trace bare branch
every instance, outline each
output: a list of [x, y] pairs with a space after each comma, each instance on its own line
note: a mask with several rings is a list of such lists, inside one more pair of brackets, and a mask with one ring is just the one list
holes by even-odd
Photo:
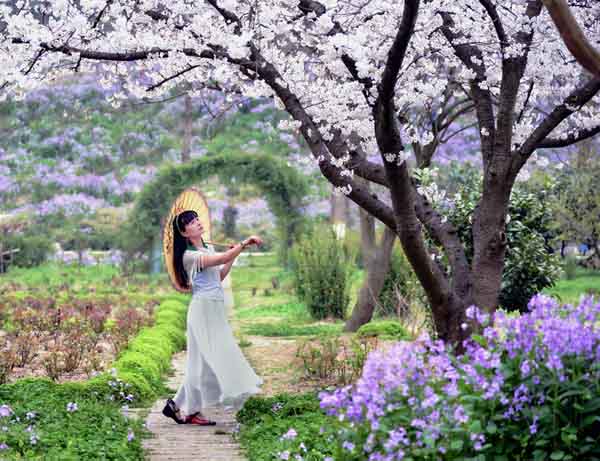
[[187, 68], [180, 71], [173, 75], [163, 79], [163, 80], [153, 85], [146, 89], [147, 92], [153, 91], [153, 90], [158, 88], [169, 81], [173, 80], [198, 67], [200, 66], [198, 65], [191, 65], [193, 66], [188, 66]]
[[92, 26], [92, 29], [95, 29], [98, 25], [101, 19], [104, 14], [108, 9], [113, 2], [115, 0], [107, 0], [105, 5], [96, 18]]
[[497, 35], [500, 43], [501, 49], [503, 49], [507, 46], [508, 42], [508, 38], [505, 32], [501, 21], [495, 6], [491, 0], [479, 0], [482, 5], [490, 17], [494, 26]]
[[241, 33], [242, 24], [240, 20], [236, 14], [219, 6], [216, 0], [206, 0], [209, 4], [213, 6], [225, 20], [227, 24], [235, 23], [236, 25], [234, 29], [234, 33], [238, 35]]

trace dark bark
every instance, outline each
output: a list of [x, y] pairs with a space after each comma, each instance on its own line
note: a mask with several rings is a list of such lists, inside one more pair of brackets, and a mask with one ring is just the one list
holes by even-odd
[[352, 314], [345, 324], [344, 330], [352, 332], [357, 331], [359, 327], [371, 320], [387, 275], [390, 268], [392, 250], [396, 235], [390, 228], [386, 227], [380, 244], [376, 246], [375, 237], [375, 227], [373, 217], [361, 209], [360, 214], [362, 251], [363, 259], [365, 263], [366, 275], [359, 292], [357, 302], [353, 309]]

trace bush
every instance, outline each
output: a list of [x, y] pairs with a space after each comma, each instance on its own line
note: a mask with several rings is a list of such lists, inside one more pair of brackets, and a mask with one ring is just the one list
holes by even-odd
[[566, 279], [569, 280], [573, 280], [576, 278], [577, 266], [577, 256], [570, 254], [565, 258], [563, 267]]
[[318, 378], [322, 386], [325, 380], [330, 383], [334, 382], [340, 385], [345, 385], [356, 381], [360, 376], [366, 359], [369, 353], [377, 348], [377, 337], [360, 337], [352, 336], [349, 341], [336, 337], [321, 337], [315, 340], [308, 340], [301, 343], [296, 352], [296, 357], [302, 360], [304, 374], [311, 378]]
[[397, 459], [429, 459], [486, 461], [515, 459], [528, 460], [600, 460], [600, 365], [600, 303], [594, 304], [592, 298], [584, 299], [578, 307], [565, 306], [561, 308], [550, 298], [538, 294], [529, 302], [530, 314], [507, 316], [498, 310], [494, 326], [487, 326], [488, 316], [474, 307], [468, 308], [467, 317], [484, 331], [482, 335], [475, 335], [466, 344], [466, 353], [458, 357], [442, 342], [421, 338], [414, 343], [402, 342], [387, 350], [370, 354], [361, 378], [355, 385], [320, 394], [321, 406], [331, 415], [345, 422], [345, 427], [336, 434], [339, 458], [347, 461]]
[[379, 302], [376, 312], [379, 316], [396, 316], [406, 310], [412, 302], [418, 301], [422, 301], [425, 295], [419, 282], [411, 266], [403, 252], [400, 244], [396, 243], [393, 248], [391, 259], [390, 269], [387, 274], [379, 297]]
[[[508, 243], [502, 277], [502, 284], [499, 298], [500, 304], [506, 310], [526, 311], [527, 302], [534, 294], [554, 285], [560, 274], [560, 263], [558, 255], [554, 254], [551, 244], [555, 234], [552, 228], [552, 216], [542, 193], [536, 194], [515, 187], [511, 195], [509, 206], [509, 220], [506, 226], [506, 233]], [[462, 242], [465, 244], [469, 261], [473, 259], [473, 244], [471, 219], [480, 195], [481, 180], [466, 178], [462, 187], [454, 200], [454, 206], [449, 212], [449, 218], [457, 228]]]
[[372, 321], [363, 325], [357, 330], [356, 335], [359, 337], [379, 337], [382, 339], [392, 339], [399, 340], [410, 339], [411, 335], [406, 330], [401, 323], [394, 321], [386, 320], [384, 321]]
[[53, 250], [53, 243], [51, 239], [45, 235], [37, 235], [29, 233], [12, 235], [3, 238], [3, 242], [4, 250], [9, 249], [17, 249], [21, 250], [13, 255], [13, 265], [20, 267], [32, 267], [37, 266], [45, 262]]
[[328, 227], [318, 227], [298, 241], [292, 248], [292, 263], [295, 289], [298, 296], [306, 305], [311, 316], [315, 319], [321, 319], [329, 317], [343, 319], [349, 300], [350, 277], [353, 266], [351, 262], [355, 257], [344, 251], [343, 243], [336, 238], [332, 229]]

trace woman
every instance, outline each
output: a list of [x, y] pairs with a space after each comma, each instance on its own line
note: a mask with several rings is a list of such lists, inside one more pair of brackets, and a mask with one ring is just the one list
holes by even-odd
[[216, 254], [212, 247], [205, 244], [202, 238], [204, 230], [196, 212], [189, 210], [176, 215], [173, 221], [173, 253], [175, 274], [180, 285], [192, 287], [192, 296], [187, 315], [187, 357], [184, 381], [173, 399], [168, 399], [163, 411], [164, 415], [173, 419], [179, 424], [216, 425], [201, 414], [202, 408], [219, 403], [231, 405], [238, 408], [249, 395], [259, 392], [262, 379], [257, 376], [244, 357], [233, 335], [227, 320], [224, 305], [224, 295], [221, 282], [229, 272], [236, 257], [249, 245], [260, 245], [263, 241], [255, 235], [231, 247], [228, 251]]

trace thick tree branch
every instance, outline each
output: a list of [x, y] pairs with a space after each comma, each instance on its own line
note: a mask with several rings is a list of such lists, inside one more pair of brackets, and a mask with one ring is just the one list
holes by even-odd
[[500, 18], [497, 11], [496, 7], [491, 0], [479, 0], [482, 5], [490, 17], [494, 26], [502, 51], [507, 46], [508, 42], [508, 38], [504, 29]]
[[583, 67], [596, 76], [600, 78], [600, 54], [587, 39], [573, 16], [566, 0], [543, 0], [544, 4], [548, 10], [566, 46], [576, 59]]
[[595, 127], [583, 130], [580, 130], [577, 134], [572, 134], [563, 139], [557, 139], [547, 138], [538, 143], [537, 148], [556, 148], [565, 147], [587, 139], [600, 133], [600, 125]]
[[108, 9], [113, 2], [115, 0], [107, 0], [105, 5], [99, 13], [96, 18], [92, 26], [92, 29], [95, 29], [98, 25], [99, 24], [102, 17]]
[[[532, 28], [529, 32], [519, 31], [514, 38], [516, 43], [521, 44], [522, 52], [517, 56], [503, 57], [502, 64], [501, 96], [497, 115], [496, 146], [494, 154], [497, 158], [496, 172], [509, 172], [505, 168], [510, 160], [511, 145], [513, 137], [513, 131], [515, 115], [515, 108], [518, 94], [527, 63], [530, 48], [534, 33]], [[529, 0], [525, 13], [529, 20], [540, 15], [542, 7], [541, 0]]]
[[460, 39], [464, 39], [463, 34], [454, 32], [455, 22], [451, 15], [445, 11], [440, 13], [443, 20], [443, 25], [441, 28], [443, 35], [453, 48], [456, 55], [466, 67], [475, 73], [475, 77], [470, 83], [470, 97], [474, 102], [480, 129], [488, 131], [486, 136], [481, 136], [482, 154], [484, 169], [491, 159], [491, 156], [494, 150], [494, 144], [496, 128], [493, 106], [493, 100], [490, 91], [484, 86], [486, 79], [486, 71], [482, 51], [474, 45], [467, 43], [457, 43]]
[[225, 20], [227, 24], [235, 23], [236, 25], [234, 29], [234, 33], [238, 35], [241, 33], [242, 25], [240, 20], [236, 14], [223, 8], [218, 5], [217, 0], [206, 0], [210, 5], [214, 7]]
[[573, 91], [565, 100], [562, 104], [554, 108], [544, 119], [532, 133], [513, 156], [512, 172], [515, 176], [530, 156], [551, 133], [557, 126], [594, 97], [600, 90], [600, 78], [594, 78], [585, 85]]
[[441, 215], [435, 211], [429, 202], [422, 196], [416, 192], [416, 184], [412, 181], [415, 198], [415, 208], [418, 218], [426, 227], [432, 238], [443, 247], [453, 272], [452, 285], [458, 296], [466, 298], [469, 294], [471, 287], [471, 282], [469, 274], [469, 264], [467, 260], [463, 245], [458, 235], [457, 229]]
[[395, 229], [395, 224], [393, 210], [383, 202], [379, 200], [365, 187], [361, 185], [359, 181], [354, 181], [348, 176], [342, 175], [342, 171], [333, 163], [334, 159], [329, 151], [317, 125], [305, 110], [298, 98], [288, 87], [283, 85], [283, 79], [275, 67], [263, 57], [256, 47], [251, 44], [252, 57], [256, 65], [256, 70], [262, 80], [270, 86], [283, 103], [287, 111], [293, 118], [301, 123], [300, 129], [309, 146], [314, 158], [318, 161], [320, 170], [330, 183], [337, 187], [346, 188], [350, 186], [348, 197], [358, 205], [370, 213], [390, 228]]
[[388, 55], [381, 81], [378, 86], [378, 97], [374, 107], [375, 133], [379, 149], [381, 153], [390, 188], [395, 217], [395, 228], [407, 257], [427, 294], [436, 318], [441, 319], [451, 315], [447, 307], [455, 297], [450, 288], [447, 279], [438, 266], [433, 263], [427, 250], [417, 214], [419, 207], [419, 200], [411, 181], [406, 161], [398, 161], [404, 148], [397, 123], [394, 104], [394, 96], [396, 81], [409, 43], [413, 33], [418, 12], [419, 0], [405, 2], [402, 21]]

